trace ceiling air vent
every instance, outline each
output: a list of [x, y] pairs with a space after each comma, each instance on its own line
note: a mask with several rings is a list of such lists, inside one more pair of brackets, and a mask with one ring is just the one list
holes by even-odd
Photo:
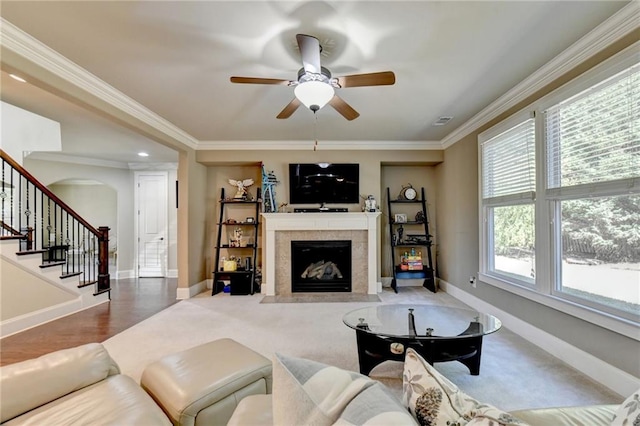
[[448, 116], [441, 116], [443, 117], [439, 117], [438, 120], [433, 123], [434, 126], [441, 126], [446, 124], [454, 117]]

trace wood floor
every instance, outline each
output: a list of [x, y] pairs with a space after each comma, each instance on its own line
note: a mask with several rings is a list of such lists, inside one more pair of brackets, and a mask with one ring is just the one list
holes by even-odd
[[177, 279], [153, 278], [142, 278], [138, 279], [128, 279], [112, 280], [111, 301], [97, 306], [13, 335], [0, 340], [0, 365], [5, 365], [36, 357], [57, 350], [92, 342], [101, 342], [147, 318], [177, 302], [176, 297]]

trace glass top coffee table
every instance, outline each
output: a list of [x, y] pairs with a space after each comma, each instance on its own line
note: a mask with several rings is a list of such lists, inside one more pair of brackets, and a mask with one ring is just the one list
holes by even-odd
[[411, 305], [391, 304], [366, 307], [349, 312], [343, 318], [343, 322], [356, 331], [359, 361], [361, 374], [369, 374], [374, 367], [387, 360], [404, 361], [405, 352], [408, 347], [413, 348], [431, 364], [437, 362], [458, 361], [468, 367], [472, 375], [479, 375], [482, 342], [483, 336], [497, 331], [501, 326], [501, 321], [494, 316], [467, 309], [427, 305]]

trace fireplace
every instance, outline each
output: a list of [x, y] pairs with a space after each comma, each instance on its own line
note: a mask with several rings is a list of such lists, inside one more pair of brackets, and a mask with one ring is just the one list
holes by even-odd
[[352, 287], [352, 259], [352, 244], [350, 240], [308, 240], [304, 241], [291, 241], [291, 292], [352, 292]]
[[291, 241], [316, 240], [326, 241], [333, 240], [348, 240], [352, 242], [351, 292], [361, 294], [376, 294], [382, 291], [382, 284], [379, 279], [378, 264], [378, 223], [381, 212], [333, 212], [331, 213], [262, 213], [263, 220], [263, 263], [262, 292], [268, 296], [291, 295], [292, 278], [291, 257]]

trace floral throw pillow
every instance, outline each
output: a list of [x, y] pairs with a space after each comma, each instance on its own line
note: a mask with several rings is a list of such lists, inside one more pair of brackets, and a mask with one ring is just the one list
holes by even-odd
[[631, 426], [640, 425], [640, 389], [627, 398], [619, 407], [616, 411], [613, 421], [610, 425], [614, 426]]
[[443, 376], [423, 359], [415, 350], [409, 348], [406, 353], [403, 377], [403, 402], [421, 425], [426, 426], [460, 426], [469, 425], [506, 426], [517, 425], [521, 426], [526, 425], [509, 414], [490, 405], [481, 403], [463, 392], [454, 384]]

